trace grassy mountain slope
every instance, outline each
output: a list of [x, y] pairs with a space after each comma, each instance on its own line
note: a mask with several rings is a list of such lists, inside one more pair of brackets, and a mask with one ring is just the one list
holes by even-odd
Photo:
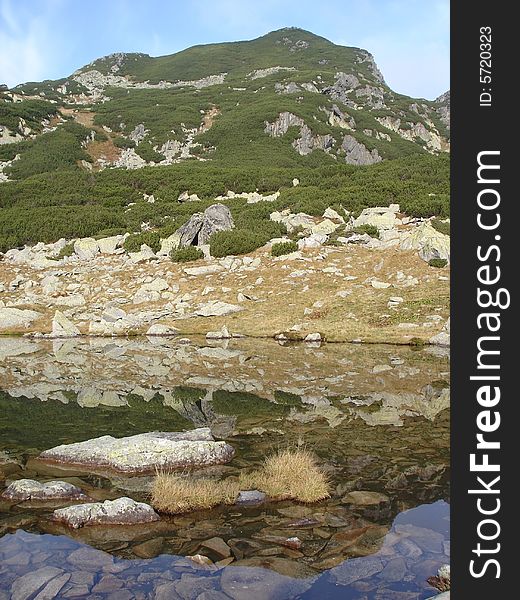
[[[140, 230], [142, 223], [171, 230], [201, 208], [199, 203], [180, 204], [176, 199], [183, 190], [198, 194], [204, 204], [225, 191], [282, 191], [279, 199], [265, 210], [289, 208], [314, 213], [336, 203], [355, 211], [364, 206], [400, 202], [404, 210], [416, 215], [447, 214], [448, 184], [449, 95], [432, 102], [399, 95], [388, 88], [368, 51], [338, 46], [321, 37], [299, 29], [286, 28], [250, 41], [196, 46], [170, 56], [154, 58], [144, 54], [116, 54], [99, 59], [61, 80], [25, 84], [0, 94], [0, 250], [26, 243], [68, 237]], [[235, 213], [250, 214], [246, 221], [254, 224], [263, 208], [247, 206], [244, 201], [229, 201]], [[155, 194], [155, 204], [144, 201], [144, 194]], [[293, 177], [300, 179], [300, 186], [292, 188]]]

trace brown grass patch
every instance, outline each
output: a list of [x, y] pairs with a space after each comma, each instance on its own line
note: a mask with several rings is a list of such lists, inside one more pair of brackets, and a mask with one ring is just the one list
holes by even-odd
[[265, 460], [263, 467], [250, 473], [240, 475], [239, 479], [229, 478], [221, 481], [205, 478], [195, 479], [188, 476], [162, 472], [157, 474], [152, 486], [151, 505], [160, 512], [171, 514], [178, 514], [198, 510], [209, 509], [222, 504], [234, 504], [240, 490], [258, 489], [264, 492], [271, 500], [293, 500], [305, 503], [313, 503], [329, 497], [329, 483], [324, 473], [320, 470], [315, 457], [308, 450], [299, 449], [295, 450], [283, 450]]
[[158, 511], [171, 514], [177, 514], [197, 510], [209, 509], [222, 504], [233, 504], [237, 497], [239, 490], [237, 481], [229, 478], [222, 481], [210, 479], [192, 479], [185, 475], [177, 475], [170, 473], [158, 473], [152, 485], [152, 492], [151, 503]]

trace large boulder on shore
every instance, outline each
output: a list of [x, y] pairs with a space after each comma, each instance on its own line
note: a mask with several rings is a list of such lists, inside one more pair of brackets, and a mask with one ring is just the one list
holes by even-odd
[[76, 529], [88, 525], [125, 525], [147, 523], [158, 521], [160, 518], [150, 505], [135, 501], [127, 497], [123, 497], [112, 501], [108, 500], [101, 502], [83, 504], [70, 506], [66, 508], [55, 510], [52, 516], [53, 520], [61, 522], [70, 527]]
[[234, 455], [234, 448], [223, 441], [215, 441], [208, 427], [184, 432], [150, 432], [122, 438], [115, 438], [109, 435], [77, 443], [61, 445], [41, 453], [38, 459], [48, 462], [54, 462], [83, 467], [96, 470], [105, 469], [137, 474], [152, 472], [158, 469], [199, 467], [225, 463], [231, 460]]

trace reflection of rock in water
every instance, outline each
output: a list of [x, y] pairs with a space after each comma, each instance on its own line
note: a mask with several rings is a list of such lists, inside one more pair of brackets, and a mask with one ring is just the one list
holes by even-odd
[[[239, 537], [216, 516], [179, 527], [163, 522], [148, 524], [150, 539], [146, 542], [146, 531], [141, 525], [133, 526], [138, 533], [132, 537], [130, 527], [104, 529], [87, 527], [71, 533], [75, 540], [59, 535], [42, 537], [21, 531], [0, 539], [0, 594], [13, 598], [23, 589], [28, 597], [44, 587], [50, 593], [51, 588], [64, 596], [91, 597], [115, 586], [120, 597], [130, 597], [137, 588], [147, 597], [199, 597], [201, 592], [209, 597], [243, 598], [244, 588], [250, 598], [330, 598], [349, 597], [368, 590], [378, 598], [405, 597], [410, 600], [429, 597], [436, 593], [425, 581], [450, 561], [448, 507], [443, 501], [394, 515], [383, 525], [347, 518], [345, 512], [320, 512], [312, 517], [319, 522], [320, 537], [312, 538], [312, 528], [296, 530], [302, 542], [299, 552], [283, 546], [281, 542], [313, 510], [308, 507], [287, 507], [256, 515], [253, 511], [247, 518], [258, 532], [253, 538]], [[207, 564], [228, 555], [231, 566], [215, 570], [178, 556], [153, 556], [172, 549], [205, 554]], [[84, 542], [105, 548], [116, 547], [119, 558], [85, 545]], [[134, 560], [139, 555], [150, 556], [149, 560]], [[420, 524], [433, 522], [434, 530]], [[58, 525], [54, 525], [53, 533], [59, 533]]]

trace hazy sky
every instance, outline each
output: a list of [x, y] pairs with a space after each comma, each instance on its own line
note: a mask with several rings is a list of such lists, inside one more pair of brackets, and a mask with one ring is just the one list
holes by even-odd
[[432, 99], [449, 89], [449, 0], [83, 0], [0, 0], [0, 82], [13, 86], [21, 82], [61, 78], [97, 58], [117, 51], [142, 52], [155, 56], [173, 53], [195, 44], [252, 39], [273, 30], [288, 26], [296, 26], [309, 30], [338, 44], [361, 47], [372, 52], [389, 86], [399, 93]]

